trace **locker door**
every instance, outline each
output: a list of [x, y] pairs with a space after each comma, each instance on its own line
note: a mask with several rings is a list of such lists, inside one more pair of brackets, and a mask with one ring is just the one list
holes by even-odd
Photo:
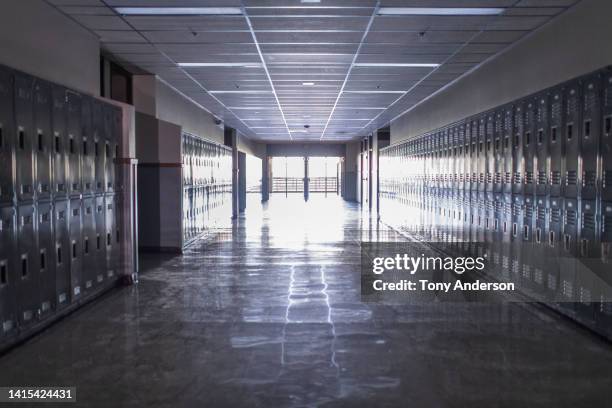
[[40, 307], [41, 318], [55, 311], [56, 285], [55, 250], [53, 228], [53, 205], [50, 203], [38, 203], [38, 240], [39, 244], [38, 251], [38, 270], [35, 272], [39, 274], [40, 288]]
[[80, 199], [72, 199], [70, 202], [69, 225], [69, 244], [68, 253], [70, 260], [70, 275], [71, 299], [73, 302], [81, 298], [83, 287], [83, 273], [82, 250], [82, 207]]
[[52, 172], [51, 161], [52, 143], [51, 120], [51, 109], [52, 105], [51, 90], [50, 84], [39, 80], [35, 81], [33, 98], [34, 102], [34, 144], [33, 148], [35, 157], [36, 179], [36, 195], [39, 200], [50, 200], [52, 192]]
[[602, 77], [599, 72], [586, 78], [582, 83], [582, 93], [583, 97], [582, 110], [582, 132], [580, 157], [580, 161], [582, 169], [581, 173], [582, 183], [581, 198], [591, 200], [596, 198], [598, 182], [597, 177], [597, 171], [599, 150], [599, 146], [601, 135], [601, 107], [601, 89]]
[[87, 294], [91, 293], [96, 285], [97, 274], [96, 243], [96, 227], [95, 208], [96, 202], [94, 197], [87, 197], [82, 200], [82, 243], [81, 247], [82, 257], [82, 271], [83, 292]]
[[505, 164], [504, 149], [504, 110], [498, 110], [494, 116], [494, 133], [493, 140], [494, 144], [493, 148], [494, 153], [493, 176], [494, 182], [493, 191], [497, 193], [501, 193], [503, 189], [504, 169]]
[[71, 294], [70, 257], [71, 245], [68, 222], [71, 216], [69, 200], [54, 201], [54, 248], [55, 254], [54, 259], [56, 272], [55, 293], [57, 308], [60, 309], [70, 304]]
[[33, 200], [35, 196], [34, 187], [35, 181], [34, 152], [33, 148], [35, 138], [33, 126], [33, 93], [34, 79], [28, 75], [22, 74], [15, 74], [15, 102], [14, 106], [15, 112], [15, 127], [16, 132], [15, 147], [17, 191], [17, 197], [20, 202], [29, 201]]
[[96, 232], [95, 237], [96, 265], [96, 281], [101, 284], [106, 278], [107, 269], [106, 265], [107, 259], [106, 246], [105, 242], [106, 238], [105, 209], [105, 196], [97, 196], [95, 199], [95, 220]]
[[597, 205], [595, 201], [585, 200], [580, 200], [580, 219], [578, 233], [578, 252], [580, 259], [576, 264], [576, 282], [577, 298], [576, 311], [579, 318], [586, 322], [595, 323], [595, 300], [594, 295], [598, 292], [598, 287], [602, 286], [600, 277], [607, 278], [609, 266], [605, 268], [601, 261], [601, 255], [599, 242], [600, 238], [599, 234], [600, 230], [598, 223]]
[[551, 105], [550, 116], [549, 143], [550, 166], [549, 181], [549, 191], [551, 196], [558, 197], [562, 193], [561, 188], [563, 165], [563, 139], [562, 135], [563, 123], [563, 117], [562, 113], [563, 109], [563, 92], [561, 88], [557, 88], [551, 92], [550, 101]]
[[20, 278], [18, 273], [16, 251], [17, 247], [16, 242], [17, 238], [16, 231], [16, 212], [14, 207], [0, 207], [0, 237], [2, 244], [0, 247], [0, 322], [2, 326], [0, 334], [0, 339], [13, 334], [17, 326], [16, 286]]
[[511, 142], [512, 148], [512, 194], [522, 195], [524, 191], [523, 188], [524, 164], [523, 147], [523, 141], [525, 129], [524, 122], [524, 104], [522, 101], [514, 105], [514, 112], [513, 116], [514, 124], [513, 138]]
[[123, 191], [123, 182], [121, 172], [120, 170], [121, 168], [119, 161], [121, 156], [122, 151], [122, 147], [121, 143], [122, 139], [122, 110], [116, 107], [113, 107], [113, 126], [112, 128], [114, 145], [113, 146], [114, 170], [115, 176], [115, 191]]
[[81, 104], [80, 121], [81, 129], [79, 133], [79, 140], [81, 152], [81, 163], [82, 193], [85, 195], [90, 195], [94, 193], [96, 189], [95, 170], [95, 143], [93, 121], [92, 105], [93, 101], [91, 97], [87, 96], [81, 97]]
[[18, 318], [21, 325], [28, 325], [34, 323], [37, 317], [40, 303], [39, 300], [39, 273], [37, 228], [36, 215], [36, 207], [31, 204], [23, 204], [18, 207], [18, 228], [17, 226], [18, 236], [17, 240], [18, 244], [17, 257], [18, 269], [16, 286], [17, 292], [17, 296]]
[[535, 98], [535, 136], [536, 156], [535, 160], [536, 182], [536, 195], [546, 195], [549, 193], [548, 188], [548, 176], [549, 170], [548, 149], [549, 139], [548, 135], [549, 123], [549, 96], [545, 93]]
[[578, 235], [579, 209], [577, 200], [572, 198], [565, 198], [563, 201], [563, 234], [560, 247], [560, 258], [562, 262], [559, 277], [561, 295], [564, 302], [560, 306], [571, 313], [575, 313], [575, 308], [578, 297], [576, 285], [577, 258], [579, 254], [577, 241]]
[[95, 193], [100, 194], [104, 193], [106, 188], [105, 179], [105, 173], [106, 159], [105, 155], [106, 133], [106, 129], [104, 125], [104, 106], [102, 102], [97, 100], [93, 100], [92, 107], [93, 135], [93, 159], [95, 162]]
[[67, 140], [68, 144], [67, 148], [68, 154], [68, 186], [69, 195], [73, 197], [78, 197], [82, 193], [81, 160], [81, 146], [82, 142], [81, 135], [81, 99], [80, 95], [68, 91], [67, 96], [67, 128], [68, 136]]
[[0, 67], [0, 204], [13, 203], [15, 191], [15, 174], [13, 166], [13, 154], [15, 147], [13, 135], [14, 133], [13, 91], [13, 79], [12, 72], [4, 67]]
[[66, 199], [68, 192], [67, 176], [68, 158], [67, 109], [67, 90], [62, 87], [54, 85], [52, 88], [52, 126], [53, 132], [51, 144], [52, 155], [53, 187], [53, 193], [56, 199]]
[[535, 100], [529, 100], [525, 102], [524, 122], [523, 145], [524, 171], [523, 186], [525, 195], [535, 195], [535, 143], [536, 145], [535, 136], [536, 132], [535, 125]]
[[478, 126], [478, 147], [477, 151], [478, 161], [478, 191], [483, 193], [486, 189], [486, 133], [486, 116], [484, 116], [479, 119]]
[[565, 153], [564, 162], [565, 173], [563, 182], [564, 186], [564, 196], [571, 198], [578, 197], [579, 189], [578, 181], [579, 179], [578, 172], [580, 152], [581, 127], [580, 90], [577, 82], [573, 82], [566, 86], [564, 96], [565, 101], [564, 136]]
[[490, 192], [494, 192], [495, 161], [495, 152], [494, 148], [495, 138], [495, 116], [493, 112], [486, 115], [485, 128], [485, 177], [485, 191]]
[[512, 139], [515, 134], [514, 123], [514, 106], [507, 106], [504, 113], [502, 146], [504, 159], [503, 168], [502, 192], [506, 194], [511, 194], [513, 191], [512, 177], [513, 167], [513, 156]]
[[105, 217], [106, 231], [105, 229], [106, 237], [106, 257], [107, 277], [110, 278], [117, 275], [116, 266], [117, 266], [116, 233], [117, 226], [116, 225], [116, 220], [115, 199], [114, 195], [106, 195], [105, 200], [106, 210]]
[[520, 260], [523, 277], [530, 277], [529, 281], [526, 286], [528, 290], [530, 290], [540, 298], [545, 294], [545, 284], [543, 267], [545, 263], [537, 260], [543, 258], [543, 252], [539, 252], [541, 246], [536, 242], [536, 238], [534, 232], [536, 228], [535, 216], [536, 210], [534, 199], [530, 196], [523, 196], [523, 220], [520, 234], [522, 239], [520, 249], [521, 255]]
[[115, 145], [115, 137], [113, 132], [114, 128], [113, 123], [114, 118], [113, 107], [110, 105], [104, 105], [104, 123], [106, 139], [105, 142], [105, 176], [106, 192], [114, 192], [115, 186], [115, 169], [114, 165]]
[[601, 196], [604, 201], [612, 201], [612, 71], [609, 69], [605, 72], [603, 99], [603, 124], [602, 135], [600, 145], [601, 153], [601, 161], [603, 166], [602, 177], [602, 191]]
[[[542, 267], [547, 276], [547, 289], [549, 300], [558, 299], [570, 300], [573, 295], [573, 266], [572, 257], [568, 255], [564, 249], [565, 241], [563, 236], [565, 215], [565, 206], [563, 198], [552, 197], [549, 201], [549, 205], [548, 224], [546, 250], [541, 260], [544, 265]], [[565, 275], [560, 274], [563, 270]]]

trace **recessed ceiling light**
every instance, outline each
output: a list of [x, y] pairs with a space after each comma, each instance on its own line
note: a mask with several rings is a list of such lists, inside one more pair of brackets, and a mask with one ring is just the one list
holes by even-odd
[[237, 7], [115, 7], [114, 10], [118, 13], [124, 15], [243, 15], [241, 8]]
[[194, 63], [178, 63], [178, 67], [234, 67], [255, 68], [261, 68], [263, 64], [257, 63], [202, 63], [196, 62]]
[[505, 8], [458, 8], [444, 7], [428, 8], [406, 7], [381, 7], [378, 11], [378, 15], [498, 15], [504, 12]]
[[313, 82], [303, 82], [302, 85], [305, 86], [313, 86], [316, 84]]
[[423, 68], [432, 68], [439, 67], [441, 64], [433, 63], [354, 63], [353, 66], [360, 67], [402, 67]]

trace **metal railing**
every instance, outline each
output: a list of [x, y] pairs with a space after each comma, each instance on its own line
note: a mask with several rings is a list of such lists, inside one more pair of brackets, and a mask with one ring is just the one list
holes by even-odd
[[[272, 180], [272, 193], [303, 193], [304, 189], [304, 182], [303, 178], [295, 177], [274, 177]], [[338, 190], [338, 181], [336, 177], [311, 177], [309, 180], [309, 192], [314, 193], [336, 193]]]

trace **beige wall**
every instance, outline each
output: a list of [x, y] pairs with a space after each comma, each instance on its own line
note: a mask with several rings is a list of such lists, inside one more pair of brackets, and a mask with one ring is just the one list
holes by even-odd
[[521, 41], [511, 48], [396, 120], [391, 125], [391, 143], [395, 144], [401, 141], [522, 97], [572, 78], [596, 70], [612, 63], [612, 47], [609, 42], [612, 37], [612, 0], [584, 0], [576, 6]]
[[28, 0], [8, 1], [0, 1], [0, 63], [56, 83], [93, 95], [99, 95], [100, 72], [99, 67], [99, 41], [95, 36], [65, 16], [42, 0]]

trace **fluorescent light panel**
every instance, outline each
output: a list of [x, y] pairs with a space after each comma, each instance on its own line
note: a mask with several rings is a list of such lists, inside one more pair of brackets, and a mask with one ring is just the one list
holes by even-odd
[[313, 82], [303, 82], [302, 85], [305, 86], [313, 86], [316, 84]]
[[407, 15], [440, 15], [447, 16], [470, 15], [498, 15], [504, 12], [505, 8], [459, 8], [445, 7], [427, 8], [405, 7], [381, 7], [378, 11], [378, 15], [400, 15], [398, 16]]
[[259, 90], [212, 90], [208, 92], [211, 94], [272, 94], [272, 92], [271, 91]]
[[422, 68], [435, 68], [440, 66], [440, 64], [434, 63], [356, 63], [352, 66], [361, 67], [401, 67]]
[[217, 63], [191, 62], [186, 63], [178, 63], [178, 67], [234, 67], [255, 68], [261, 68], [263, 64], [259, 63]]
[[124, 15], [242, 15], [242, 10], [238, 7], [118, 7], [114, 8], [117, 13]]

